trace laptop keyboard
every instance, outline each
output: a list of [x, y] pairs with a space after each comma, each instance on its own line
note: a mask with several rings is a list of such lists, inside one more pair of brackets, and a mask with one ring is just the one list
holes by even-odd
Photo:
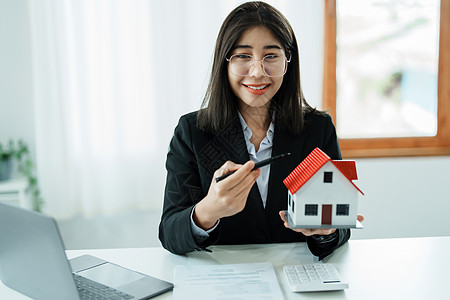
[[106, 299], [111, 300], [118, 300], [122, 299], [126, 300], [134, 298], [133, 296], [102, 284], [98, 283], [76, 274], [73, 274], [80, 298], [84, 300], [86, 299], [89, 300], [91, 299], [100, 300]]

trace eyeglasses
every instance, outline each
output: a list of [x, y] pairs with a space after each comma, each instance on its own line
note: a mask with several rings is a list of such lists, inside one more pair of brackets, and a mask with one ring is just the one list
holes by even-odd
[[269, 77], [280, 77], [284, 75], [287, 70], [287, 66], [291, 59], [287, 59], [284, 55], [274, 55], [276, 54], [267, 55], [261, 60], [255, 60], [252, 55], [244, 54], [236, 54], [226, 59], [229, 63], [230, 72], [235, 75], [240, 76], [247, 76], [253, 71], [255, 66], [255, 62], [261, 62], [264, 74]]

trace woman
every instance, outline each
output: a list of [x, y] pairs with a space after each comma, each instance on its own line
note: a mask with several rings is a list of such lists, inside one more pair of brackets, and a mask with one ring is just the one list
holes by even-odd
[[[159, 231], [159, 237], [164, 247], [173, 253], [182, 254], [195, 250], [201, 250], [212, 244], [240, 244], [294, 242], [306, 241], [312, 253], [322, 258], [331, 253], [350, 238], [349, 229], [302, 229], [290, 230], [283, 212], [287, 207], [287, 190], [282, 181], [315, 147], [319, 147], [333, 159], [342, 159], [334, 127], [329, 116], [310, 107], [303, 96], [300, 83], [299, 53], [294, 33], [286, 18], [275, 8], [263, 2], [247, 2], [232, 11], [224, 21], [217, 38], [211, 77], [201, 110], [181, 117], [171, 142], [166, 164], [167, 176], [163, 211]], [[293, 153], [290, 157], [260, 169], [252, 170], [255, 162], [287, 152]], [[216, 183], [215, 178], [235, 170], [235, 173]]]

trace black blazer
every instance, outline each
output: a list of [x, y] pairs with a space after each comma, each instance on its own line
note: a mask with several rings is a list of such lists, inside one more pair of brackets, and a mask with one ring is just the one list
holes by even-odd
[[242, 164], [248, 161], [249, 157], [241, 125], [238, 118], [227, 128], [217, 135], [210, 134], [199, 129], [196, 125], [197, 111], [181, 117], [172, 137], [166, 163], [167, 176], [162, 217], [159, 229], [159, 238], [164, 248], [176, 254], [182, 254], [195, 250], [199, 250], [213, 244], [245, 244], [295, 242], [306, 241], [312, 253], [320, 257], [328, 255], [349, 238], [350, 230], [338, 230], [338, 238], [329, 243], [319, 243], [316, 239], [308, 238], [301, 234], [285, 228], [278, 212], [287, 209], [287, 189], [282, 181], [315, 147], [319, 147], [333, 159], [342, 159], [334, 126], [330, 116], [317, 113], [309, 113], [305, 115], [305, 128], [299, 136], [295, 136], [288, 132], [275, 129], [273, 143], [272, 156], [290, 152], [291, 156], [271, 165], [267, 201], [264, 209], [260, 194], [256, 184], [252, 187], [244, 210], [234, 216], [223, 218], [207, 240], [198, 245], [192, 234], [190, 217], [193, 206], [206, 196], [214, 173], [218, 169], [228, 160]]

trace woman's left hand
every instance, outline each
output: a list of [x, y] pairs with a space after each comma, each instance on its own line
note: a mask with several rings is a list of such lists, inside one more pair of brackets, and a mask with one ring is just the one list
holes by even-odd
[[[336, 230], [335, 228], [315, 229], [302, 229], [298, 228], [300, 229], [290, 229], [292, 230], [301, 233], [306, 236], [319, 235], [329, 235], [335, 232]], [[284, 223], [285, 228], [290, 228], [284, 211], [280, 211], [279, 214]], [[361, 214], [357, 216], [358, 221], [363, 222], [364, 218]]]

